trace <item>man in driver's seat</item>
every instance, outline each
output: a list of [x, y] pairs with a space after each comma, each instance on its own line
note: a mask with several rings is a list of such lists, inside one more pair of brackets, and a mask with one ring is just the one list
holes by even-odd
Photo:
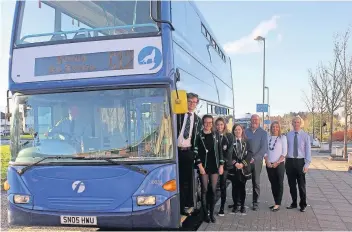
[[67, 140], [71, 140], [77, 135], [75, 132], [75, 127], [76, 119], [79, 115], [79, 111], [77, 107], [75, 106], [71, 106], [68, 110], [69, 116], [62, 119], [52, 128], [48, 131], [48, 135], [49, 137], [58, 136], [62, 139]]

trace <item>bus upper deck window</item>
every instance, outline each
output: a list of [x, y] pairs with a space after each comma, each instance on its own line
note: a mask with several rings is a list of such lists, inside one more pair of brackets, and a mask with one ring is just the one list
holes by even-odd
[[65, 42], [69, 42], [66, 40], [75, 40], [79, 41], [91, 38], [100, 38], [110, 36], [114, 36], [118, 38], [119, 34], [125, 37], [131, 35], [135, 36], [139, 34], [141, 37], [151, 33], [157, 34], [159, 30], [158, 25], [150, 18], [150, 2], [146, 1], [38, 1], [20, 1], [17, 19], [16, 45], [30, 43], [41, 43], [50, 41]]

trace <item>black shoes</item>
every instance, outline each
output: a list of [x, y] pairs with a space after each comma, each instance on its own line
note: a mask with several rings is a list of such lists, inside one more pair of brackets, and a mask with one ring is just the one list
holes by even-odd
[[245, 206], [239, 206], [241, 207], [236, 206], [238, 207], [233, 208], [231, 214], [235, 214], [239, 212], [245, 214], [246, 212]]
[[231, 214], [235, 214], [239, 212], [239, 208], [237, 207], [233, 207], [232, 210]]
[[204, 216], [204, 222], [209, 223], [211, 222], [214, 223], [216, 222], [216, 219], [212, 213], [210, 215], [206, 214]]
[[214, 222], [215, 224], [216, 220], [213, 214], [210, 214], [210, 220], [213, 224]]
[[[290, 209], [296, 209], [297, 207], [297, 205], [293, 204], [292, 204], [289, 206], [285, 208]], [[301, 206], [300, 209], [301, 212], [305, 212], [306, 211], [306, 207], [308, 206]]]
[[276, 212], [280, 210], [280, 206], [277, 208], [275, 208], [275, 205], [273, 205], [269, 207], [271, 211]]
[[219, 211], [218, 216], [224, 216], [224, 208], [225, 207], [221, 206]]
[[293, 209], [297, 208], [297, 205], [292, 204], [289, 206], [285, 208], [289, 209]]
[[210, 223], [210, 218], [208, 214], [205, 214], [204, 217], [204, 222], [209, 223]]

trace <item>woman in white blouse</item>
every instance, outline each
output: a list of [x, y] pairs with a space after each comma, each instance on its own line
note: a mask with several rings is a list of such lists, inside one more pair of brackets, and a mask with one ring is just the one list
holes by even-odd
[[281, 131], [280, 124], [275, 120], [270, 127], [270, 134], [268, 138], [268, 153], [264, 156], [266, 164], [266, 168], [271, 186], [273, 196], [274, 198], [275, 204], [269, 208], [274, 212], [279, 211], [281, 203], [283, 194], [283, 183], [284, 179], [285, 169], [284, 161], [287, 154], [287, 139], [285, 135], [281, 135]]

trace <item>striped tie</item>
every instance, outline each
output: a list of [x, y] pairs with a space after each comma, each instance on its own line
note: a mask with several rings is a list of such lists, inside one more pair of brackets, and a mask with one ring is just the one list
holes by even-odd
[[241, 154], [241, 144], [240, 140], [237, 139], [237, 143], [236, 147], [237, 147], [238, 154]]
[[183, 135], [184, 139], [188, 139], [190, 132], [190, 119], [191, 113], [187, 113], [188, 115], [184, 131]]

